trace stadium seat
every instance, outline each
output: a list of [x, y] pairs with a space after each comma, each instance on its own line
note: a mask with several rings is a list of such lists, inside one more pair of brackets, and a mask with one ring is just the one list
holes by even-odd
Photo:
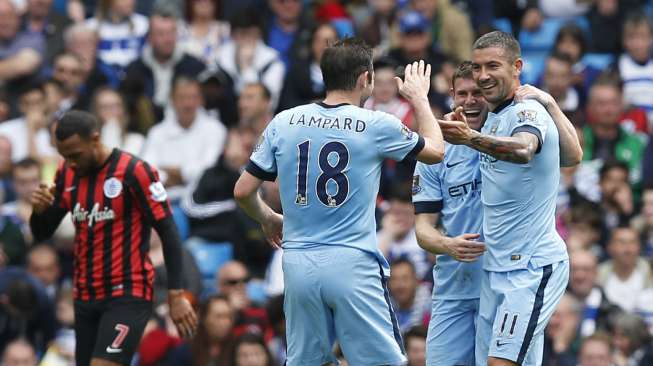
[[182, 240], [186, 240], [189, 236], [190, 232], [190, 227], [189, 220], [179, 205], [173, 204], [172, 207], [173, 218], [179, 232], [180, 236]]
[[215, 289], [215, 277], [218, 270], [223, 264], [233, 259], [233, 245], [228, 242], [217, 243], [205, 242], [201, 240], [192, 239], [185, 242], [185, 247], [192, 253], [203, 279], [203, 283], [205, 291], [210, 291]]
[[520, 79], [523, 84], [536, 84], [543, 72], [544, 71], [547, 54], [546, 52], [524, 52], [522, 56], [523, 56], [524, 63]]
[[599, 70], [603, 70], [612, 64], [615, 60], [613, 54], [593, 53], [588, 53], [583, 56], [582, 62], [587, 65], [595, 68]]
[[494, 27], [498, 30], [508, 33], [512, 33], [512, 25], [509, 20], [510, 19], [504, 18], [496, 18], [498, 19], [494, 19], [493, 24]]
[[549, 53], [554, 45], [556, 37], [560, 28], [566, 23], [566, 19], [552, 18], [546, 18], [542, 23], [539, 29], [533, 32], [522, 30], [519, 35], [519, 42], [521, 46], [522, 52], [544, 52]]

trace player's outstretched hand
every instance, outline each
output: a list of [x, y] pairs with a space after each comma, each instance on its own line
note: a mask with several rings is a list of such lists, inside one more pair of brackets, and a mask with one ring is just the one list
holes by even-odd
[[261, 223], [261, 225], [267, 240], [275, 248], [281, 248], [282, 241], [283, 221], [283, 216], [277, 213], [273, 212]]
[[479, 238], [481, 234], [463, 234], [461, 235], [450, 239], [446, 246], [448, 254], [457, 261], [464, 262], [472, 262], [477, 260], [485, 251], [485, 245], [483, 242], [475, 241], [473, 240]]
[[445, 116], [445, 120], [437, 120], [444, 138], [449, 143], [458, 145], [468, 143], [474, 131], [468, 126], [463, 110], [463, 109], [460, 105], [451, 115], [451, 113]]
[[184, 294], [184, 290], [168, 290], [168, 296], [169, 314], [175, 325], [180, 335], [185, 338], [189, 338], [193, 337], [196, 331], [198, 322], [197, 317], [193, 308], [189, 301]]
[[56, 186], [53, 184], [40, 183], [38, 189], [32, 193], [30, 198], [34, 213], [40, 214], [44, 212], [54, 201], [54, 195]]
[[426, 64], [422, 59], [418, 62], [414, 62], [411, 64], [406, 65], [405, 69], [404, 80], [398, 77], [395, 77], [398, 87], [399, 93], [411, 103], [427, 98], [431, 82], [430, 76], [431, 74], [431, 64]]
[[517, 102], [521, 102], [527, 99], [532, 99], [536, 100], [546, 108], [552, 103], [556, 103], [555, 102], [554, 98], [548, 93], [540, 89], [528, 84], [524, 84], [517, 89], [514, 97]]

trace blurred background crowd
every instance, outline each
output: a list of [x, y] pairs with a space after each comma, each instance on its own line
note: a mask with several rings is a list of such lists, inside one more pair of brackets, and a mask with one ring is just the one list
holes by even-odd
[[[364, 107], [391, 113], [412, 129], [412, 107], [398, 96], [393, 77], [405, 64], [422, 58], [434, 66], [430, 102], [437, 117], [449, 112], [451, 76], [460, 61], [469, 59], [475, 37], [495, 28], [513, 33], [521, 43], [525, 64], [521, 80], [549, 91], [578, 129], [585, 152], [581, 165], [563, 169], [556, 221], [572, 257], [569, 287], [546, 332], [545, 365], [653, 365], [653, 142], [653, 2], [641, 0], [89, 0], [0, 0], [0, 292], [0, 364], [5, 365], [71, 365], [75, 342], [71, 291], [73, 227], [67, 219], [49, 243], [34, 242], [27, 223], [31, 212], [29, 197], [41, 181], [51, 181], [59, 159], [51, 140], [52, 124], [58, 114], [73, 108], [92, 112], [103, 122], [102, 141], [135, 154], [157, 167], [173, 201], [175, 218], [184, 240], [184, 280], [200, 316], [199, 332], [191, 341], [179, 339], [168, 317], [165, 301], [165, 271], [160, 241], [154, 235], [149, 255], [156, 269], [156, 316], [150, 320], [134, 365], [216, 365], [263, 366], [284, 364], [285, 348], [281, 254], [266, 244], [260, 228], [236, 207], [232, 189], [259, 136], [275, 112], [324, 97], [324, 87], [319, 64], [325, 45], [343, 36], [357, 35], [374, 47], [376, 88]], [[416, 241], [410, 187], [414, 162], [385, 163], [377, 207], [379, 244], [393, 266], [389, 286], [411, 365], [424, 365], [425, 329], [430, 311], [433, 257], [420, 249]], [[267, 182], [262, 192], [267, 203], [281, 211], [277, 186]]]

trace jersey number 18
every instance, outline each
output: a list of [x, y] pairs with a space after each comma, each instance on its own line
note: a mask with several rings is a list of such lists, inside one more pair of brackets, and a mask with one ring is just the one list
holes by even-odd
[[[337, 207], [345, 201], [348, 195], [349, 189], [349, 181], [344, 171], [348, 164], [349, 160], [349, 152], [346, 146], [342, 142], [331, 141], [322, 146], [318, 155], [318, 163], [321, 173], [317, 179], [315, 188], [317, 197], [321, 203], [328, 207]], [[295, 203], [299, 205], [308, 205], [308, 199], [307, 195], [308, 173], [310, 140], [307, 140], [297, 146], [299, 154], [298, 159], [297, 189]], [[337, 192], [333, 195], [329, 194], [327, 190], [327, 183], [332, 180], [337, 185]], [[337, 155], [337, 160], [333, 166], [329, 160], [331, 154]]]

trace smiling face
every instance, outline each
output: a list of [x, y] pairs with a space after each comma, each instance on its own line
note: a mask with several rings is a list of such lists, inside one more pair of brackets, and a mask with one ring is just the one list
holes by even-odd
[[518, 86], [518, 80], [523, 63], [520, 57], [513, 60], [509, 57], [504, 49], [497, 47], [488, 47], [474, 50], [472, 55], [473, 63], [473, 73], [474, 79], [491, 108], [495, 107], [499, 104], [513, 96], [515, 90]]
[[462, 106], [469, 127], [475, 130], [480, 130], [483, 124], [482, 116], [484, 111], [487, 107], [487, 103], [484, 98], [481, 90], [473, 79], [459, 77], [454, 82], [454, 87], [451, 91], [454, 104], [454, 109], [460, 106]]

